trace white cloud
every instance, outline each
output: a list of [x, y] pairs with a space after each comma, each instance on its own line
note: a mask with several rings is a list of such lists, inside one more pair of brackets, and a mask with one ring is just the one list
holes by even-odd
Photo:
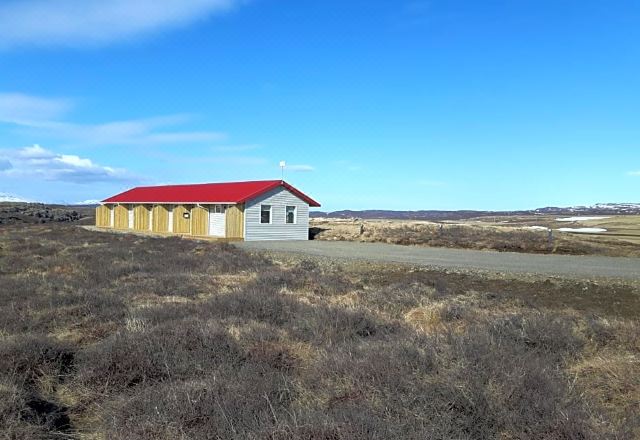
[[285, 168], [286, 171], [299, 172], [311, 172], [315, 170], [314, 166], [303, 164], [299, 165], [286, 165]]
[[71, 106], [71, 101], [63, 99], [55, 99], [32, 96], [19, 93], [0, 93], [0, 121], [18, 124], [24, 124], [33, 121], [39, 121], [56, 119], [66, 113]]
[[243, 2], [243, 0], [55, 0], [4, 0], [0, 5], [0, 48], [31, 45], [42, 46], [64, 45], [71, 46], [104, 45], [112, 42], [186, 26], [194, 22], [204, 20], [218, 13], [222, 13]]
[[15, 149], [0, 150], [0, 163], [7, 162], [10, 166], [4, 169], [0, 166], [0, 176], [23, 178], [37, 178], [49, 181], [62, 181], [82, 184], [96, 182], [132, 182], [140, 179], [125, 170], [97, 164], [90, 159], [80, 157], [76, 155], [58, 154], [34, 144], [34, 146]]
[[632, 171], [628, 172], [628, 175], [633, 176], [640, 176], [640, 170], [638, 171]]
[[86, 169], [94, 167], [94, 165], [90, 159], [83, 158], [73, 155], [60, 155], [53, 158], [53, 160], [61, 164], [69, 166], [73, 168]]
[[91, 145], [152, 145], [193, 143], [219, 141], [227, 138], [224, 133], [209, 131], [167, 131], [168, 127], [175, 124], [163, 121], [167, 118], [138, 119], [95, 124], [55, 123], [29, 125], [34, 134]]
[[12, 125], [32, 136], [47, 137], [68, 142], [76, 142], [85, 145], [157, 145], [195, 143], [219, 141], [227, 138], [224, 133], [209, 131], [177, 131], [174, 127], [189, 121], [191, 116], [182, 114], [91, 124], [79, 124], [61, 120], [73, 108], [70, 100], [45, 98], [14, 93], [2, 93], [0, 97], [0, 123]]
[[34, 146], [26, 147], [22, 148], [15, 151], [15, 156], [18, 158], [31, 161], [41, 160], [45, 160], [55, 158], [55, 154], [45, 149], [38, 145], [32, 145]]

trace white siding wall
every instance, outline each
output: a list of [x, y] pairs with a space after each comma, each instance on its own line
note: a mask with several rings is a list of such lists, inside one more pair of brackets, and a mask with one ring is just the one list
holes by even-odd
[[[284, 188], [279, 187], [247, 202], [245, 208], [245, 241], [266, 240], [308, 240], [308, 230], [309, 208], [308, 204]], [[272, 205], [271, 224], [260, 224], [261, 204]], [[285, 221], [285, 206], [296, 206], [297, 216], [295, 224], [287, 224]]]

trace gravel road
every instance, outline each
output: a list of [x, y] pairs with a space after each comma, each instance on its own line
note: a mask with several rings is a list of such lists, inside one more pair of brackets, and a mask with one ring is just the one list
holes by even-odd
[[573, 278], [615, 278], [633, 280], [640, 280], [640, 258], [632, 258], [589, 256], [545, 255], [472, 250], [407, 246], [378, 243], [368, 243], [337, 241], [261, 241], [259, 242], [240, 242], [235, 244], [240, 248], [250, 250], [294, 253], [332, 258], [403, 263], [453, 269], [475, 269], [495, 272], [557, 276]]

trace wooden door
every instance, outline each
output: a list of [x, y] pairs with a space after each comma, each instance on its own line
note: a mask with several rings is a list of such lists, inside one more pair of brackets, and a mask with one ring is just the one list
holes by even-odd
[[149, 231], [149, 208], [144, 205], [137, 205], [134, 209], [134, 229], [140, 231]]
[[118, 229], [127, 229], [129, 225], [129, 216], [128, 207], [124, 205], [117, 205], [114, 209], [114, 227]]
[[209, 226], [208, 221], [209, 213], [207, 208], [201, 207], [194, 207], [191, 211], [192, 218], [191, 231], [192, 235], [204, 236], [208, 234]]
[[155, 232], [168, 232], [168, 218], [169, 218], [167, 206], [163, 205], [156, 205], [153, 207], [152, 220], [152, 230]]
[[110, 207], [103, 205], [96, 207], [96, 226], [101, 227], [111, 227], [111, 211]]
[[239, 204], [237, 205], [232, 205], [227, 208], [226, 217], [226, 237], [229, 238], [241, 239], [244, 235], [244, 204]]
[[173, 210], [173, 232], [176, 233], [189, 234], [191, 231], [191, 210], [189, 205], [176, 205]]

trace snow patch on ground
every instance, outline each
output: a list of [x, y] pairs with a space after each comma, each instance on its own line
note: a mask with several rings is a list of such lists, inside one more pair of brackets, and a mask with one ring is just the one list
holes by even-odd
[[550, 229], [544, 226], [527, 226], [523, 228], [525, 229], [536, 230], [542, 230], [546, 231]]
[[607, 229], [601, 228], [560, 228], [556, 230], [563, 232], [582, 233], [598, 233], [607, 232]]
[[594, 220], [596, 220], [607, 219], [611, 217], [605, 216], [574, 216], [576, 217], [557, 218], [556, 221], [561, 222], [576, 222]]

